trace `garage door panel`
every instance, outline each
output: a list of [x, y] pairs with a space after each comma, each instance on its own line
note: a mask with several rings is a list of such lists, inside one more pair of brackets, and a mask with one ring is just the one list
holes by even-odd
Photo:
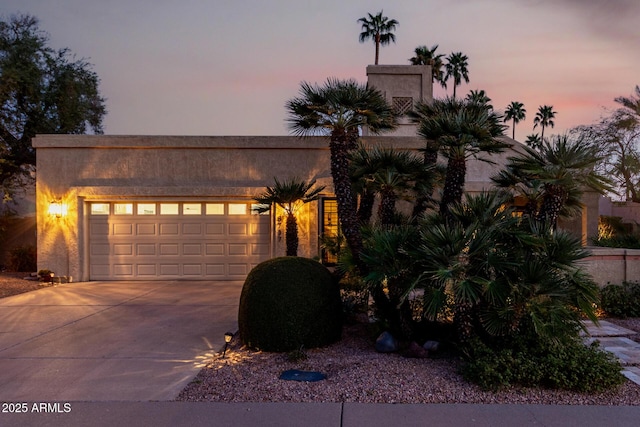
[[114, 244], [113, 247], [113, 251], [114, 255], [133, 255], [133, 245], [131, 244]]
[[141, 224], [137, 224], [136, 227], [136, 235], [139, 236], [152, 236], [156, 234], [156, 232], [157, 224], [152, 224], [145, 223]]
[[[164, 202], [145, 202], [141, 204], [134, 202], [129, 214], [89, 214], [89, 256], [90, 276], [91, 280], [135, 280], [192, 278], [198, 279], [235, 280], [244, 278], [254, 266], [270, 257], [271, 251], [270, 217], [266, 215], [249, 215], [248, 202], [243, 204], [248, 207], [244, 214], [232, 210], [243, 206], [242, 202], [230, 203], [236, 207], [231, 208], [228, 202], [214, 204], [221, 209], [209, 209], [210, 203], [202, 202], [199, 209], [190, 210], [188, 215], [184, 214], [185, 206], [198, 208], [198, 203], [169, 202], [179, 206], [170, 215], [162, 209]], [[111, 207], [105, 212], [116, 212], [115, 207], [108, 204], [113, 202], [99, 202]], [[142, 212], [139, 207], [144, 204]]]

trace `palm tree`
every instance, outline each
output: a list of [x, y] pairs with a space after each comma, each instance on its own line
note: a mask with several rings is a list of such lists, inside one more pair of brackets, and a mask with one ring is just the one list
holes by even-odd
[[[351, 170], [352, 178], [361, 190], [361, 198], [360, 209], [372, 209], [374, 200], [365, 200], [367, 195], [379, 194], [380, 198], [378, 209], [378, 220], [383, 225], [390, 225], [396, 222], [396, 203], [399, 198], [403, 197], [414, 188], [415, 181], [420, 177], [423, 170], [423, 162], [411, 152], [395, 150], [391, 148], [375, 147], [368, 149], [361, 145], [351, 156]], [[360, 217], [362, 222], [368, 222], [368, 218]], [[364, 208], [362, 202], [367, 203]], [[370, 216], [372, 211], [368, 211]]]
[[376, 15], [368, 14], [368, 17], [362, 17], [357, 22], [362, 24], [362, 32], [360, 33], [359, 40], [362, 43], [370, 38], [374, 41], [375, 47], [375, 65], [378, 65], [379, 55], [379, 49], [380, 45], [386, 45], [391, 42], [395, 42], [395, 36], [393, 32], [399, 24], [397, 20], [388, 18], [388, 17], [382, 15], [383, 11], [381, 11]]
[[480, 106], [483, 106], [488, 109], [492, 110], [493, 106], [490, 104], [491, 100], [487, 95], [484, 90], [471, 90], [467, 96], [466, 96], [465, 100], [470, 103], [474, 103]]
[[456, 52], [450, 54], [447, 58], [445, 81], [452, 77], [454, 81], [453, 98], [456, 98], [456, 87], [460, 85], [463, 79], [467, 83], [469, 83], [468, 68], [468, 57], [461, 52]]
[[539, 150], [542, 144], [542, 141], [540, 135], [536, 133], [528, 135], [525, 141], [526, 145], [534, 149]]
[[533, 218], [543, 224], [544, 229], [555, 229], [559, 216], [571, 216], [581, 208], [581, 197], [585, 187], [602, 194], [611, 189], [611, 183], [609, 179], [597, 173], [593, 167], [601, 160], [597, 147], [581, 136], [573, 139], [566, 135], [558, 135], [551, 141], [544, 141], [539, 150], [524, 146], [525, 153], [514, 157], [510, 157], [505, 169], [491, 179], [497, 186], [512, 189], [528, 199], [528, 210]]
[[379, 91], [352, 80], [340, 80], [331, 78], [322, 86], [302, 82], [299, 97], [289, 100], [286, 105], [289, 115], [288, 120], [291, 131], [298, 136], [323, 135], [329, 136], [329, 144], [331, 160], [331, 171], [336, 198], [340, 225], [355, 262], [362, 274], [366, 274], [366, 266], [359, 260], [362, 247], [362, 238], [356, 210], [356, 196], [352, 187], [349, 166], [349, 153], [356, 148], [360, 129], [366, 125], [369, 131], [375, 134], [394, 129], [396, 125], [396, 118], [393, 109]]
[[445, 66], [442, 58], [446, 55], [442, 54], [435, 55], [438, 45], [433, 45], [430, 49], [425, 45], [414, 48], [415, 56], [409, 59], [412, 65], [430, 65], [432, 68], [432, 82], [438, 82], [442, 87], [446, 89], [446, 82], [444, 78], [444, 71], [441, 69]]
[[513, 121], [512, 130], [512, 139], [515, 139], [515, 132], [516, 124], [526, 119], [526, 110], [524, 107], [523, 103], [516, 101], [512, 101], [505, 110], [505, 114], [504, 119], [505, 122], [509, 121]]
[[556, 113], [553, 109], [553, 106], [545, 105], [544, 106], [540, 106], [538, 110], [534, 119], [534, 130], [539, 124], [541, 127], [541, 136], [540, 140], [544, 142], [544, 131], [547, 126], [553, 128], [555, 124], [554, 120]]
[[304, 204], [318, 199], [320, 194], [324, 190], [324, 186], [312, 188], [315, 184], [315, 180], [308, 182], [295, 177], [281, 182], [276, 178], [274, 178], [275, 184], [273, 187], [267, 187], [265, 192], [255, 197], [255, 201], [261, 206], [255, 209], [259, 214], [270, 210], [272, 205], [276, 204], [285, 210], [286, 214], [286, 232], [285, 230], [286, 252], [286, 256], [297, 256], [298, 240], [298, 229], [297, 224], [296, 211], [300, 204]]
[[446, 215], [450, 205], [461, 201], [462, 197], [466, 173], [466, 160], [470, 157], [477, 157], [481, 153], [495, 153], [503, 151], [509, 145], [496, 138], [503, 135], [505, 127], [502, 123], [502, 117], [497, 113], [481, 105], [464, 100], [457, 100], [453, 97], [442, 100], [434, 99], [428, 107], [420, 104], [415, 108], [419, 113], [418, 134], [427, 140], [427, 147], [436, 148], [447, 160], [447, 166], [443, 191], [440, 203], [440, 212]]

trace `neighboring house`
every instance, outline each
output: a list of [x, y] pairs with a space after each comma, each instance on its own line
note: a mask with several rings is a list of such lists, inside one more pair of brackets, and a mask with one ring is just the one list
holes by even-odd
[[[236, 137], [38, 135], [33, 142], [37, 155], [36, 207], [37, 217], [38, 269], [52, 269], [58, 276], [72, 276], [74, 280], [160, 280], [164, 279], [223, 280], [243, 280], [252, 267], [263, 260], [285, 254], [283, 211], [278, 210], [259, 216], [252, 211], [253, 198], [278, 179], [297, 177], [327, 186], [319, 201], [305, 204], [299, 213], [299, 256], [320, 257], [319, 236], [327, 229], [336, 228], [336, 207], [332, 192], [328, 139], [323, 137], [299, 138], [290, 136]], [[394, 106], [404, 112], [416, 101], [431, 99], [431, 73], [428, 66], [368, 66], [369, 82], [380, 89]], [[490, 157], [495, 164], [471, 161], [468, 168], [466, 191], [475, 192], [492, 187], [489, 179], [513, 151]], [[387, 136], [363, 136], [364, 143], [415, 150], [423, 146], [422, 140], [415, 136], [415, 127], [405, 120], [395, 133]], [[595, 207], [589, 204], [573, 228], [584, 237], [597, 233], [597, 196]], [[518, 151], [518, 142], [510, 140]]]

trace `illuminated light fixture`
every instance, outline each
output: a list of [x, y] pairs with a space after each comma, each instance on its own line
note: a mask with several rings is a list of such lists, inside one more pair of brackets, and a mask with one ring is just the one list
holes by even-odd
[[59, 218], [63, 217], [66, 213], [66, 205], [64, 205], [60, 199], [52, 201], [51, 201], [49, 206], [48, 213], [51, 217]]
[[225, 345], [222, 357], [223, 359], [225, 356], [228, 345], [231, 341], [234, 335], [234, 333], [230, 332], [226, 332], [224, 336], [225, 344]]

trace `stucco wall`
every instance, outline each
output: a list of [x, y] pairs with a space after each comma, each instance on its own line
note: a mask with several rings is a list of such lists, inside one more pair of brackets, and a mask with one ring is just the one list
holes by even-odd
[[619, 284], [625, 281], [640, 281], [640, 250], [609, 248], [589, 247], [592, 255], [581, 262], [587, 272], [588, 271], [599, 285], [603, 286], [609, 283], [614, 284]]

